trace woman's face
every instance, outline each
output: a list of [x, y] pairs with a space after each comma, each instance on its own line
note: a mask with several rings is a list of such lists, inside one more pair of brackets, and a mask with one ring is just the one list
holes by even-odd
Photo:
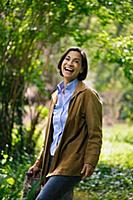
[[61, 66], [61, 70], [64, 78], [64, 81], [67, 83], [77, 78], [80, 72], [81, 74], [83, 70], [82, 69], [82, 59], [80, 53], [76, 51], [70, 51], [66, 56], [63, 61]]

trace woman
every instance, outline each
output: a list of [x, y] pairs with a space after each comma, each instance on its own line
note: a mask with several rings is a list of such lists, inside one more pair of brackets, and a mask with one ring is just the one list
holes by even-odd
[[101, 103], [99, 97], [96, 92], [92, 89], [87, 87], [82, 81], [86, 78], [88, 69], [87, 62], [86, 54], [79, 48], [70, 48], [64, 53], [59, 62], [58, 67], [60, 73], [63, 78], [62, 82], [58, 84], [57, 89], [52, 95], [52, 99], [50, 109], [46, 131], [46, 135], [43, 148], [38, 158], [33, 166], [29, 170], [29, 172], [33, 173], [37, 172], [42, 167], [43, 182], [45, 183], [41, 191], [35, 200], [58, 200], [64, 197], [65, 194], [73, 190], [73, 188], [80, 180], [92, 175], [98, 161], [102, 142], [102, 108]]

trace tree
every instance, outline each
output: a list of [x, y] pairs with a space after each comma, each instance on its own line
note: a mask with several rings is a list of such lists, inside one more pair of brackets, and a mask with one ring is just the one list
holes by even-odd
[[[24, 145], [28, 149], [29, 140], [33, 141], [33, 149], [35, 145], [34, 142], [33, 135], [41, 113], [37, 106], [45, 105], [46, 101], [48, 98], [48, 83], [56, 84], [55, 66], [58, 63], [52, 57], [58, 58], [60, 54], [70, 43], [79, 45], [86, 48], [90, 55], [90, 63], [92, 71], [96, 74], [96, 87], [102, 88], [102, 86], [109, 83], [117, 70], [118, 75], [122, 69], [130, 82], [132, 82], [132, 31], [130, 27], [132, 27], [133, 16], [132, 1], [128, 0], [115, 1], [113, 0], [107, 1], [98, 0], [85, 1], [76, 0], [78, 1], [71, 0], [51, 1], [47, 0], [43, 1], [35, 0], [18, 0], [14, 1], [2, 0], [0, 3], [0, 89], [0, 148], [9, 155], [14, 151], [19, 153], [24, 149]], [[27, 131], [23, 122], [24, 113], [26, 105], [30, 106], [31, 101], [25, 95], [28, 87], [37, 86], [37, 95], [41, 93], [41, 100], [35, 96], [33, 103], [36, 108], [36, 112], [31, 121], [30, 131]]]

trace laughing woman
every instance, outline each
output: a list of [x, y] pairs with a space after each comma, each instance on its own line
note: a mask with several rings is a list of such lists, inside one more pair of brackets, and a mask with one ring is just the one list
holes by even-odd
[[82, 81], [86, 78], [88, 69], [86, 54], [79, 48], [69, 48], [63, 55], [59, 61], [58, 68], [62, 77], [63, 77], [63, 81], [57, 85], [57, 90], [52, 94], [52, 98], [46, 131], [45, 139], [43, 147], [35, 163], [29, 170], [29, 172], [34, 174], [36, 172], [40, 169], [42, 169], [43, 182], [44, 184], [41, 190], [36, 199], [37, 200], [59, 200], [63, 198], [65, 194], [72, 191], [74, 187], [80, 180], [85, 178], [91, 176], [97, 164], [99, 157], [101, 148], [102, 140], [102, 107], [101, 102], [97, 93], [93, 89], [86, 86]]

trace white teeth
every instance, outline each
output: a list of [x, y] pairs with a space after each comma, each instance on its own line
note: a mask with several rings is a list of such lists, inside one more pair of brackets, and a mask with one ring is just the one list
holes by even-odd
[[69, 71], [72, 72], [73, 72], [73, 69], [69, 68], [70, 67], [65, 67], [64, 69]]

